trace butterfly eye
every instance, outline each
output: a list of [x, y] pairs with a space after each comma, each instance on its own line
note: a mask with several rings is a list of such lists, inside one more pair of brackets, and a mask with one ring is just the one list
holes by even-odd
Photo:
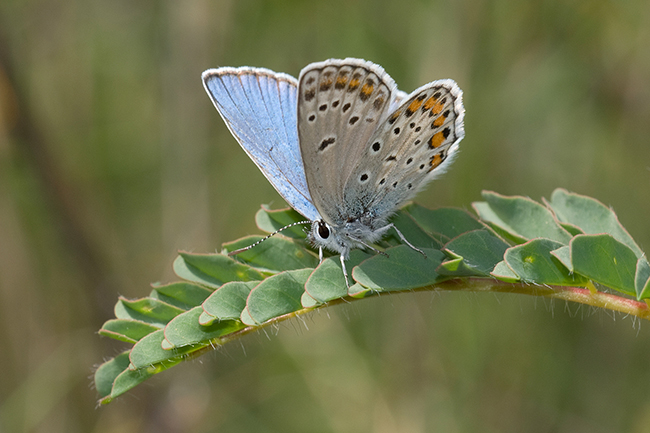
[[325, 223], [319, 222], [318, 225], [318, 232], [319, 236], [323, 239], [327, 239], [330, 235], [330, 231], [326, 225]]

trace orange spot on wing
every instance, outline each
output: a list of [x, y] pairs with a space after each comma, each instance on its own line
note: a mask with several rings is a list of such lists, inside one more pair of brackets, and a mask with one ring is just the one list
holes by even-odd
[[436, 127], [443, 125], [446, 119], [446, 117], [447, 116], [441, 115], [433, 122], [433, 126]]
[[414, 112], [418, 110], [424, 101], [416, 99], [413, 101], [412, 101], [408, 108], [409, 111]]
[[430, 171], [434, 169], [442, 163], [443, 159], [441, 155], [440, 154], [436, 154], [431, 160], [430, 163], [431, 167]]
[[428, 143], [430, 147], [435, 148], [439, 147], [444, 141], [445, 139], [443, 132], [438, 132], [432, 136]]
[[372, 93], [374, 89], [374, 86], [367, 83], [365, 83], [362, 88], [361, 91], [361, 92], [364, 96], [369, 97]]
[[432, 96], [424, 103], [424, 107], [423, 108], [424, 110], [428, 110], [432, 108], [436, 103], [438, 99]]
[[348, 81], [348, 77], [346, 76], [339, 75], [337, 78], [336, 83], [336, 88], [340, 88], [338, 89], [345, 87]]
[[353, 78], [350, 82], [349, 86], [349, 90], [352, 91], [359, 87], [360, 83], [360, 80], [357, 78]]
[[434, 115], [436, 115], [440, 113], [443, 109], [444, 108], [444, 104], [438, 102], [435, 105], [431, 110]]

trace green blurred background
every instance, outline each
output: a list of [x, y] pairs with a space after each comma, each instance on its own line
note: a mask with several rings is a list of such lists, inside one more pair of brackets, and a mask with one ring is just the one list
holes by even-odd
[[306, 64], [332, 57], [361, 57], [381, 64], [405, 92], [434, 79], [453, 77], [465, 92], [466, 133], [460, 156], [449, 173], [418, 196], [425, 206], [470, 206], [484, 188], [539, 199], [558, 187], [593, 196], [612, 207], [643, 249], [650, 249], [648, 188], [650, 176], [650, 4], [647, 0], [453, 1], [261, 1], [3, 0], [0, 4], [0, 348], [0, 432], [645, 432], [650, 431], [650, 325], [617, 314], [541, 299], [493, 294], [423, 293], [381, 297], [323, 311], [258, 334], [158, 375], [106, 407], [95, 408], [96, 393], [90, 385], [93, 366], [118, 353], [125, 346], [95, 335], [119, 296], [147, 296], [150, 282], [175, 280], [170, 267], [178, 249], [211, 253], [222, 243], [257, 231], [252, 218], [262, 202], [281, 207], [283, 202], [232, 138], [202, 88], [200, 73], [216, 66], [261, 66], [295, 75]]

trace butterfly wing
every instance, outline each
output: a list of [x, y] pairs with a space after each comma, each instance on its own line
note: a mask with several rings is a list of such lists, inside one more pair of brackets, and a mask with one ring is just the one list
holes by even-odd
[[298, 142], [296, 98], [297, 94], [297, 80], [289, 75], [276, 73], [267, 69], [246, 67], [238, 68], [225, 67], [205, 71], [202, 75], [204, 86], [212, 101], [234, 137], [278, 192], [293, 208], [312, 221], [318, 219], [319, 215], [311, 200], [308, 188]]
[[359, 59], [330, 60], [311, 64], [301, 71], [298, 87], [298, 132], [300, 147], [304, 163], [308, 188], [314, 204], [325, 221], [332, 225], [342, 225], [350, 215], [343, 205], [345, 181], [353, 171], [365, 149], [365, 145], [377, 129], [386, 119], [397, 94], [394, 82], [379, 65]]
[[429, 182], [444, 171], [454, 158], [460, 142], [464, 136], [464, 109], [462, 101], [462, 92], [453, 80], [438, 80], [422, 86], [403, 99], [401, 104], [376, 131], [366, 144], [359, 164], [346, 181], [344, 202], [355, 205], [355, 212], [370, 212], [379, 219], [385, 219], [400, 206], [412, 197]]

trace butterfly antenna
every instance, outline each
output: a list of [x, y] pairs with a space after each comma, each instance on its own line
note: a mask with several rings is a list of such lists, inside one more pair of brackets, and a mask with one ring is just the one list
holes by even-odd
[[306, 224], [311, 224], [313, 221], [298, 221], [300, 222], [295, 222], [285, 226], [277, 230], [254, 243], [248, 246], [229, 252], [228, 251], [228, 256], [233, 256], [250, 249], [256, 246], [262, 242], [268, 239], [286, 229], [293, 227], [297, 225]]

